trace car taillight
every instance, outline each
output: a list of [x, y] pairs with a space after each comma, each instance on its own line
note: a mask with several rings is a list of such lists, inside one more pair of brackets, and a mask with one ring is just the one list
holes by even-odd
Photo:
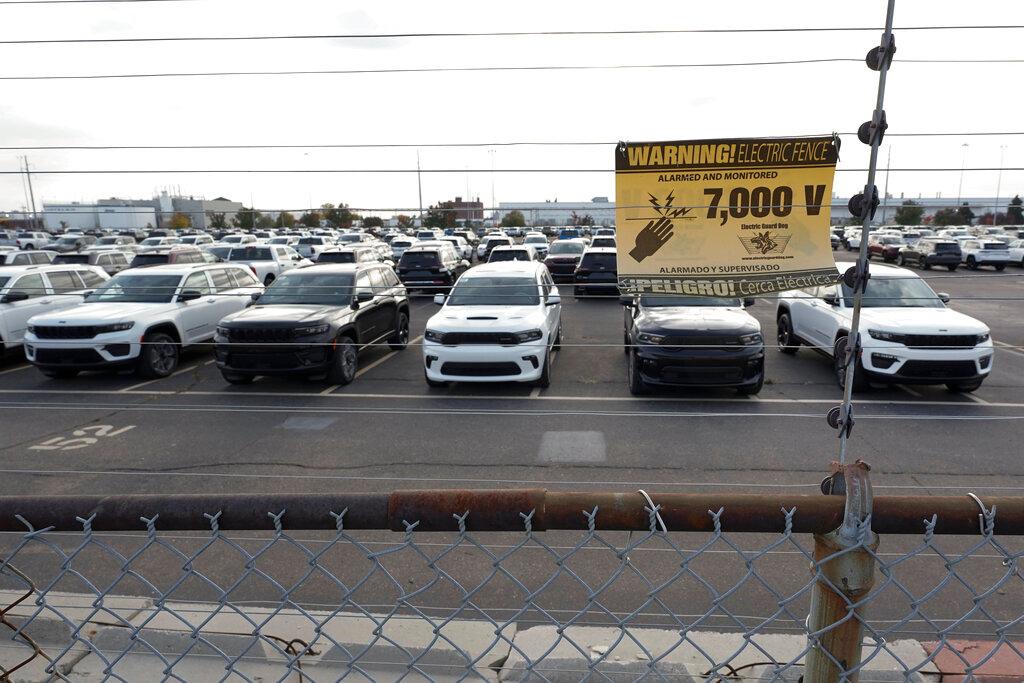
[[258, 273], [255, 267], [251, 264], [249, 264], [249, 267], [253, 274], [258, 276]]

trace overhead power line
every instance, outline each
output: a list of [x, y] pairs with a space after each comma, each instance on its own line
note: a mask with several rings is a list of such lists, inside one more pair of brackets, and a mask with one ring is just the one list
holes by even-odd
[[[370, 149], [393, 148], [476, 148], [530, 146], [570, 147], [575, 146], [615, 146], [619, 141], [606, 140], [602, 141], [510, 141], [488, 142], [437, 142], [413, 143], [297, 143], [269, 144], [265, 143], [229, 144], [153, 145], [126, 145], [108, 144], [86, 145], [48, 145], [0, 146], [0, 151], [45, 151], [66, 150], [89, 151], [116, 150], [212, 150], [255, 149]], [[953, 137], [976, 136], [1015, 136], [1024, 135], [1024, 131], [956, 132], [921, 132], [903, 133], [886, 131], [886, 137]], [[837, 133], [842, 136], [854, 136], [855, 132]]]
[[[32, 174], [47, 175], [156, 174], [260, 174], [283, 173], [318, 174], [376, 174], [409, 173], [459, 174], [472, 173], [612, 173], [616, 170], [612, 168], [507, 168], [503, 169], [481, 168], [386, 168], [356, 169], [263, 169], [241, 168], [239, 169], [133, 169], [45, 170], [33, 169]], [[916, 168], [890, 168], [888, 172], [957, 172], [988, 171], [1024, 171], [1024, 167], [970, 167], [966, 168], [940, 167], [920, 167]], [[834, 172], [865, 172], [865, 168], [837, 168]], [[21, 171], [0, 171], [0, 175], [18, 175], [25, 172]]]
[[[164, 36], [105, 38], [25, 39], [0, 40], [0, 44], [22, 45], [31, 44], [147, 43], [156, 42], [243, 41], [288, 40], [326, 40], [401, 39], [533, 37], [648, 35], [694, 34], [810, 33], [817, 32], [851, 32], [880, 31], [881, 27], [781, 27], [777, 28], [719, 28], [588, 30], [514, 31], [448, 32], [347, 33], [329, 34], [282, 34], [235, 36]], [[1024, 25], [992, 25], [942, 26], [941, 25], [904, 27], [898, 30], [913, 31], [966, 30], [1003, 30], [1022, 29]], [[96, 2], [131, 1], [127, 0], [92, 0]], [[22, 4], [43, 4], [38, 2]]]
[[170, 2], [191, 2], [195, 0], [0, 0], [0, 5], [39, 5], [62, 4], [66, 5], [71, 4], [90, 4], [131, 3], [147, 3]]

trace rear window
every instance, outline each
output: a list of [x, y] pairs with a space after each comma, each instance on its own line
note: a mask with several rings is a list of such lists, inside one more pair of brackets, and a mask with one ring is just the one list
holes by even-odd
[[57, 264], [88, 264], [89, 260], [89, 256], [86, 254], [60, 254], [55, 256], [52, 263]]
[[324, 245], [324, 239], [320, 237], [303, 237], [298, 240], [298, 244], [303, 245]]
[[168, 254], [138, 254], [133, 259], [130, 265], [133, 268], [143, 266], [164, 264], [168, 263]]
[[491, 254], [489, 258], [489, 262], [511, 261], [527, 261], [532, 259], [526, 250], [521, 249], [511, 250], [499, 250], [495, 249]]
[[440, 262], [438, 254], [432, 251], [405, 251], [402, 256], [399, 263], [399, 267], [412, 268], [433, 268], [438, 266]]
[[324, 252], [326, 253], [321, 253], [317, 260], [318, 263], [355, 263], [356, 261], [354, 252]]
[[268, 261], [273, 260], [272, 250], [268, 248], [252, 247], [246, 247], [242, 248], [233, 248], [229, 254], [228, 261]]
[[549, 254], [552, 255], [581, 254], [584, 250], [584, 245], [579, 242], [569, 242], [556, 242], [549, 247]]
[[1007, 245], [1003, 243], [987, 243], [983, 245], [985, 250], [1005, 250], [1007, 247]]
[[615, 254], [592, 253], [590, 254], [585, 254], [581, 262], [581, 267], [592, 268], [602, 268], [613, 271], [616, 267], [616, 259]]

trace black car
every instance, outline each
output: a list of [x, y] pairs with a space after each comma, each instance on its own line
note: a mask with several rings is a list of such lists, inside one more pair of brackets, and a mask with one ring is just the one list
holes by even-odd
[[233, 384], [247, 384], [260, 375], [291, 375], [322, 376], [332, 384], [348, 384], [356, 377], [359, 351], [376, 344], [387, 343], [392, 350], [404, 349], [408, 343], [410, 313], [406, 291], [391, 269], [378, 264], [357, 263], [317, 265], [284, 273], [256, 299], [253, 306], [222, 319], [215, 330], [215, 358], [225, 380]]
[[574, 279], [576, 269], [586, 248], [586, 243], [582, 240], [568, 239], [566, 240], [558, 240], [551, 243], [544, 261], [555, 281], [570, 281]]
[[618, 295], [618, 289], [616, 249], [608, 247], [588, 248], [584, 253], [574, 273], [574, 296], [580, 296], [594, 293], [613, 294]]
[[903, 246], [899, 251], [896, 257], [896, 263], [900, 266], [916, 265], [928, 271], [932, 266], [945, 266], [950, 271], [955, 271], [961, 262], [962, 254], [960, 245], [956, 240], [926, 237], [919, 240], [914, 244]]
[[444, 242], [426, 246], [415, 244], [404, 251], [396, 267], [399, 279], [410, 290], [421, 290], [428, 294], [447, 293], [470, 264], [460, 256], [450, 243]]
[[621, 297], [625, 307], [624, 343], [628, 361], [628, 381], [630, 392], [636, 395], [645, 393], [651, 385], [699, 387], [735, 387], [741, 395], [756, 395], [763, 386], [765, 350], [760, 325], [745, 309], [753, 304], [753, 299], [697, 297], [666, 295], [642, 295], [637, 297]]

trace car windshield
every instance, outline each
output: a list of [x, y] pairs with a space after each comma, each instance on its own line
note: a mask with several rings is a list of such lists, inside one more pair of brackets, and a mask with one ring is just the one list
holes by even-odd
[[10, 280], [11, 278], [7, 276], [0, 276], [0, 290], [2, 290]]
[[239, 235], [232, 235], [225, 237], [223, 241], [227, 243], [233, 243], [231, 244], [241, 243], [243, 236]]
[[613, 248], [616, 247], [616, 242], [614, 238], [609, 238], [595, 238], [591, 246], [596, 247], [609, 247]]
[[572, 254], [582, 254], [585, 247], [582, 243], [576, 242], [555, 242], [549, 249], [549, 255]]
[[205, 249], [208, 253], [212, 254], [217, 257], [223, 259], [231, 252], [232, 248], [231, 247], [218, 246], [214, 247], [209, 247]]
[[524, 243], [531, 244], [547, 244], [547, 238], [543, 236], [537, 235], [534, 235], [525, 237]]
[[[925, 281], [917, 277], [873, 277], [869, 282], [862, 304], [866, 308], [891, 308], [908, 307], [943, 308], [944, 304]], [[852, 291], [846, 284], [842, 284], [844, 305], [849, 307], [853, 305], [853, 298]]]
[[287, 244], [290, 242], [290, 238], [286, 237], [274, 237], [269, 240], [269, 244]]
[[338, 237], [338, 242], [343, 243], [353, 243], [362, 241], [362, 236], [359, 234], [345, 234]]
[[438, 266], [440, 262], [437, 252], [429, 251], [406, 251], [402, 256], [399, 263], [399, 267], [410, 268], [433, 268]]
[[241, 248], [235, 248], [231, 249], [227, 260], [232, 261], [269, 261], [273, 260], [272, 250], [268, 248], [252, 247], [245, 247]]
[[121, 274], [108, 281], [84, 300], [88, 302], [121, 302], [144, 303], [170, 303], [181, 279], [181, 275], [155, 275]]
[[132, 260], [130, 266], [134, 268], [136, 267], [152, 265], [165, 264], [169, 262], [169, 254], [137, 254]]
[[505, 249], [501, 250], [495, 249], [491, 254], [489, 258], [489, 262], [511, 261], [526, 261], [531, 260], [528, 250], [523, 249]]
[[319, 237], [303, 237], [298, 240], [298, 244], [303, 245], [320, 245], [324, 244], [323, 238]]
[[904, 240], [900, 237], [883, 237], [881, 241], [884, 244], [903, 244]]
[[117, 240], [120, 238], [114, 237], [102, 237], [97, 240], [96, 245], [110, 245], [117, 244]]
[[320, 254], [317, 260], [318, 263], [356, 263], [356, 253], [349, 251], [342, 251], [340, 252], [325, 252]]
[[616, 270], [616, 255], [612, 253], [591, 253], [584, 255], [581, 262], [581, 266], [587, 268], [599, 268], [611, 270]]
[[646, 307], [738, 307], [742, 305], [740, 300], [735, 298], [703, 297], [699, 297], [668, 295], [642, 295], [641, 300], [641, 306]]
[[63, 237], [59, 239], [58, 238], [57, 243], [60, 244], [73, 244], [77, 242], [77, 241], [82, 238], [78, 237]]
[[1006, 250], [1006, 244], [1001, 242], [991, 242], [983, 244], [983, 248], [987, 250]]
[[88, 254], [62, 254], [54, 257], [52, 264], [88, 264], [89, 260]]
[[524, 306], [538, 305], [540, 301], [538, 285], [533, 278], [521, 277], [478, 276], [460, 279], [452, 291], [446, 303], [447, 306], [493, 306], [497, 305]]
[[183, 244], [195, 244], [199, 238], [196, 236], [186, 236], [181, 238], [180, 238], [179, 242]]
[[951, 252], [955, 252], [959, 250], [959, 244], [952, 242], [936, 242], [935, 245], [935, 251], [942, 253]]
[[268, 288], [258, 300], [259, 305], [329, 305], [346, 306], [351, 303], [353, 292], [353, 276], [349, 273], [317, 273], [308, 271], [300, 273], [288, 273], [281, 276]]

